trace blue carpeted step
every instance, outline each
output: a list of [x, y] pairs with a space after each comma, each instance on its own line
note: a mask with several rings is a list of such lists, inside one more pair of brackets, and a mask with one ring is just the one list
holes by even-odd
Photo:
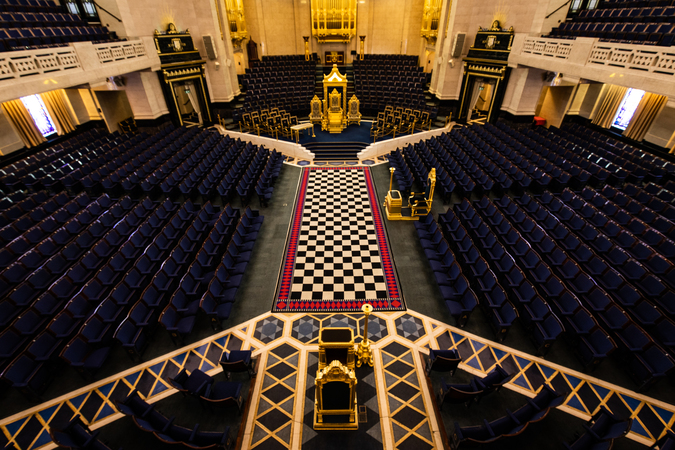
[[368, 146], [368, 144], [357, 142], [315, 142], [304, 144], [304, 147], [315, 154], [315, 159], [320, 160], [333, 160], [337, 159], [341, 160], [352, 159], [357, 159], [357, 156], [360, 151]]

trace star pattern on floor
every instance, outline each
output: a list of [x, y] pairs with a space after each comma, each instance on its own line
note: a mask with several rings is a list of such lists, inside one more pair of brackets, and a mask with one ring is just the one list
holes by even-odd
[[304, 316], [292, 322], [292, 329], [291, 336], [301, 342], [306, 344], [312, 341], [318, 337], [321, 324], [320, 320], [311, 316]]
[[395, 323], [397, 334], [413, 342], [425, 335], [424, 326], [422, 320], [409, 314], [406, 314], [396, 319]]
[[284, 322], [275, 317], [268, 317], [256, 323], [255, 328], [254, 337], [265, 344], [268, 344], [282, 336], [284, 326]]

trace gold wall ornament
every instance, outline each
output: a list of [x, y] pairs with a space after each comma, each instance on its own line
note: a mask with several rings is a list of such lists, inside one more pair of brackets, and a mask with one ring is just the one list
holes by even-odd
[[246, 25], [243, 0], [225, 0], [225, 4], [229, 26], [231, 39], [235, 47], [239, 47], [244, 40], [248, 38], [247, 25]]
[[172, 47], [174, 50], [174, 51], [178, 52], [182, 51], [184, 46], [182, 40], [178, 38], [175, 38], [171, 40]]
[[428, 40], [430, 45], [434, 45], [437, 39], [442, 7], [442, 0], [425, 0], [423, 11], [421, 30], [421, 36]]
[[305, 60], [308, 61], [310, 60], [309, 37], [310, 38], [309, 36], [303, 36], [303, 38], [305, 46]]
[[363, 60], [364, 58], [364, 48], [365, 40], [366, 36], [364, 34], [363, 36], [359, 36], [360, 42], [360, 49], [359, 60]]
[[[325, 367], [317, 371], [315, 382], [315, 407], [313, 429], [352, 430], [358, 429], [356, 388], [357, 380], [354, 371], [337, 360], [333, 360]], [[325, 421], [323, 416], [333, 416], [330, 421]]]
[[348, 43], [355, 34], [356, 28], [357, 0], [311, 0], [311, 13], [312, 35], [317, 39], [319, 43], [334, 42]]
[[357, 349], [356, 356], [357, 357], [356, 364], [357, 367], [361, 367], [362, 364], [367, 364], [373, 368], [373, 356], [369, 341], [368, 340], [368, 324], [369, 316], [373, 309], [371, 305], [366, 303], [361, 308], [365, 315], [365, 319], [363, 339], [359, 345]]

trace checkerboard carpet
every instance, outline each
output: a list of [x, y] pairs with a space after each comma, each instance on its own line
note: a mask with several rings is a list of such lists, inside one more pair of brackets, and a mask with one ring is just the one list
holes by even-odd
[[303, 169], [296, 203], [273, 311], [282, 312], [315, 311], [358, 311], [364, 303], [370, 303], [375, 310], [404, 310], [405, 306], [400, 291], [370, 171], [367, 167], [315, 167]]

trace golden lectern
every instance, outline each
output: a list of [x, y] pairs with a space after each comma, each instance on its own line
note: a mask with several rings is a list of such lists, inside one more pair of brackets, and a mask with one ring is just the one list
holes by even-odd
[[321, 328], [319, 342], [319, 365], [315, 381], [315, 407], [313, 429], [345, 430], [358, 429], [356, 386], [357, 382], [354, 370], [355, 364], [354, 340], [352, 328]]
[[[390, 167], [390, 186], [386, 196], [384, 204], [386, 214], [388, 220], [419, 220], [419, 217], [428, 215], [431, 211], [436, 179], [436, 169], [434, 168], [429, 172], [425, 191], [419, 193], [411, 192], [408, 201], [407, 207], [402, 207], [402, 198], [401, 193], [397, 190], [392, 190], [393, 180], [393, 175], [396, 168]], [[409, 215], [407, 210], [410, 210]]]

